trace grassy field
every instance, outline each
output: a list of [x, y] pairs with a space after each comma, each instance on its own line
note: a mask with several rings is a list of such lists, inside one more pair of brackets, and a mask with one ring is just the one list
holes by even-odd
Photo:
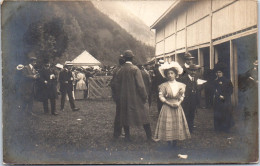
[[[209, 109], [198, 109], [195, 119], [195, 128], [189, 140], [178, 142], [178, 147], [174, 149], [169, 149], [166, 142], [147, 143], [145, 133], [142, 127], [138, 128], [136, 127], [130, 128], [131, 135], [133, 139], [132, 143], [125, 142], [122, 137], [115, 143], [112, 138], [113, 132], [113, 124], [115, 113], [115, 103], [111, 100], [82, 100], [75, 103], [81, 110], [77, 112], [72, 112], [69, 108], [69, 103], [66, 101], [66, 108], [64, 112], [58, 111], [59, 115], [57, 116], [43, 114], [42, 104], [38, 102], [34, 102], [34, 110], [35, 116], [31, 116], [17, 110], [15, 105], [8, 105], [8, 111], [4, 112], [3, 120], [4, 124], [4, 161], [8, 163], [18, 163], [37, 164], [41, 163], [50, 164], [70, 164], [103, 163], [122, 163], [159, 164], [173, 163], [171, 164], [190, 163], [228, 163], [247, 162], [256, 160], [258, 146], [254, 139], [256, 134], [252, 127], [257, 120], [257, 116], [244, 120], [241, 117], [238, 111], [235, 115], [236, 124], [229, 133], [215, 132], [213, 128], [213, 111]], [[153, 135], [158, 116], [154, 101], [150, 110], [151, 124]], [[187, 159], [178, 158], [178, 154], [184, 154], [189, 155]], [[57, 110], [59, 110], [60, 100], [57, 100]]]

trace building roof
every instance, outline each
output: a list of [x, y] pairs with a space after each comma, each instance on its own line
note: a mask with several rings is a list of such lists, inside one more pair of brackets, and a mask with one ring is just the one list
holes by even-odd
[[171, 13], [173, 13], [173, 11], [183, 5], [183, 2], [186, 0], [176, 0], [159, 18], [155, 21], [153, 25], [150, 26], [150, 29], [155, 29], [164, 22]]
[[101, 63], [90, 54], [85, 50], [86, 51], [84, 51], [77, 57], [72, 61], [70, 62], [74, 65], [90, 66], [101, 65]]

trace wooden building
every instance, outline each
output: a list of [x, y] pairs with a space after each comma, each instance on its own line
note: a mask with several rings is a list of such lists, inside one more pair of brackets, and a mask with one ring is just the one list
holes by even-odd
[[215, 64], [220, 61], [225, 63], [230, 69], [226, 74], [231, 80], [235, 88], [234, 89], [233, 101], [236, 105], [238, 101], [238, 75], [247, 71], [253, 66], [253, 62], [257, 59], [257, 48], [258, 44], [257, 37], [258, 30], [257, 13], [257, 0], [176, 0], [172, 5], [150, 28], [156, 30], [155, 48], [156, 48], [155, 54], [156, 60], [163, 59], [168, 62], [173, 61], [177, 61], [182, 65], [184, 62], [184, 53], [188, 51], [196, 58], [194, 62], [202, 67], [202, 72], [206, 69], [213, 69]]

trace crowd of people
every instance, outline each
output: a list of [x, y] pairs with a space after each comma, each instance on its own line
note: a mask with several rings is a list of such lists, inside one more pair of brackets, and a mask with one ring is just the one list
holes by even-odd
[[77, 111], [80, 109], [75, 106], [75, 100], [85, 99], [87, 97], [88, 83], [88, 79], [92, 77], [101, 76], [111, 76], [114, 69], [115, 71], [115, 66], [104, 66], [103, 68], [97, 67], [96, 68], [92, 67], [85, 68], [81, 67], [74, 67], [73, 64], [68, 61], [63, 65], [59, 64], [53, 65], [46, 59], [41, 63], [37, 64], [37, 58], [33, 56], [29, 57], [29, 61], [28, 65], [21, 65], [21, 64], [16, 67], [15, 86], [16, 94], [18, 101], [18, 108], [24, 112], [26, 112], [30, 114], [34, 114], [32, 109], [34, 100], [39, 101], [43, 103], [43, 107], [44, 113], [49, 114], [49, 109], [48, 105], [50, 101], [52, 115], [58, 115], [56, 107], [56, 101], [59, 95], [61, 95], [60, 108], [61, 111], [64, 111], [64, 108], [66, 97], [68, 98], [72, 111]]
[[[228, 69], [224, 63], [218, 63], [213, 70], [205, 70], [203, 79], [202, 80], [200, 72], [201, 66], [192, 63], [194, 58], [189, 52], [185, 53], [185, 62], [183, 66], [174, 61], [170, 62], [165, 62], [161, 60], [152, 68], [146, 68], [142, 65], [135, 65], [133, 62], [135, 56], [131, 50], [126, 50], [123, 55], [120, 55], [118, 66], [107, 66], [101, 69], [87, 68], [75, 68], [72, 63], [68, 62], [63, 65], [59, 64], [52, 66], [48, 60], [44, 61], [44, 65], [40, 68], [37, 66], [35, 57], [30, 57], [30, 62], [27, 66], [18, 65], [16, 69], [18, 78], [17, 87], [17, 96], [20, 100], [18, 108], [22, 111], [33, 115], [33, 102], [35, 99], [43, 103], [43, 110], [45, 114], [49, 114], [48, 102], [50, 101], [52, 115], [58, 115], [56, 104], [57, 95], [61, 94], [60, 103], [60, 110], [64, 111], [66, 96], [68, 96], [70, 107], [72, 111], [79, 111], [75, 104], [75, 99], [83, 99], [87, 96], [88, 80], [90, 77], [101, 76], [113, 76], [110, 83], [112, 91], [112, 97], [116, 104], [116, 111], [114, 123], [114, 140], [116, 140], [121, 136], [124, 128], [125, 138], [126, 141], [131, 141], [130, 131], [130, 127], [137, 126], [143, 126], [148, 142], [154, 142], [159, 140], [166, 141], [172, 147], [176, 146], [178, 140], [184, 140], [190, 138], [194, 128], [194, 121], [197, 109], [201, 106], [201, 91], [204, 90], [205, 94], [205, 104], [206, 108], [213, 108], [214, 114], [214, 127], [215, 131], [228, 132], [234, 124], [233, 115], [233, 110], [231, 102], [231, 96], [233, 92], [233, 86], [231, 80], [225, 76]], [[154, 135], [152, 133], [149, 116], [149, 110], [152, 102], [153, 94], [157, 103], [158, 115], [158, 119]], [[247, 75], [240, 78], [251, 80], [253, 77]], [[257, 67], [257, 62], [254, 67]]]
[[[206, 93], [206, 105], [213, 107], [214, 113], [214, 129], [217, 131], [228, 132], [234, 124], [232, 112], [231, 96], [233, 92], [233, 86], [231, 82], [225, 75], [227, 68], [224, 63], [218, 63], [212, 71], [214, 75], [206, 78], [211, 78], [206, 80], [201, 79], [199, 74], [200, 66], [192, 63], [194, 58], [188, 51], [185, 55], [185, 62], [183, 66], [174, 61], [170, 62], [159, 61], [152, 70], [147, 70], [141, 65], [133, 65], [134, 54], [131, 50], [127, 50], [119, 58], [119, 65], [114, 72], [111, 82], [111, 86], [114, 100], [116, 104], [116, 114], [114, 124], [114, 140], [118, 140], [124, 128], [126, 141], [131, 141], [130, 132], [130, 127], [143, 125], [148, 141], [152, 142], [160, 140], [167, 141], [169, 145], [175, 147], [178, 140], [184, 140], [190, 138], [194, 128], [195, 113], [200, 106], [201, 93], [202, 89], [211, 92]], [[151, 99], [152, 93], [156, 95], [158, 113], [159, 114], [154, 136], [152, 136], [149, 118], [149, 107], [151, 104]], [[208, 83], [212, 84], [209, 87]], [[210, 101], [207, 98], [212, 98]]]

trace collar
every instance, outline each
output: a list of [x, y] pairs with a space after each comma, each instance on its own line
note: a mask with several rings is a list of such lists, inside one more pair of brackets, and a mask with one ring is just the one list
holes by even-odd
[[30, 64], [29, 63], [30, 69], [33, 69], [33, 66]]
[[124, 63], [132, 64], [132, 62], [131, 61], [127, 61]]
[[184, 66], [187, 68], [189, 68], [190, 64], [189, 66], [187, 63], [184, 63]]
[[194, 77], [193, 77], [188, 74], [189, 79], [192, 81], [192, 77], [194, 80]]
[[176, 83], [176, 79], [172, 81], [167, 81], [171, 84]]

